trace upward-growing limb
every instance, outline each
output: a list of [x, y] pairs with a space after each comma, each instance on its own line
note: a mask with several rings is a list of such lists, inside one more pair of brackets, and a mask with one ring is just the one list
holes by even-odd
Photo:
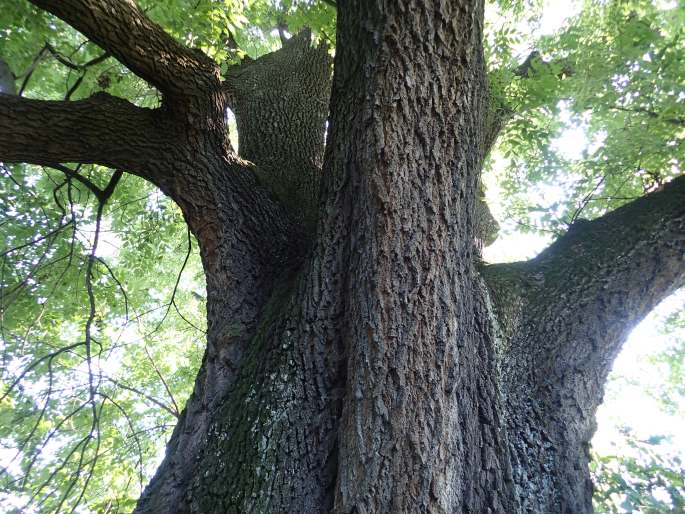
[[[661, 300], [685, 283], [685, 177], [679, 177], [657, 192], [647, 195], [593, 221], [579, 221], [562, 237], [536, 258], [528, 262], [488, 266], [484, 271], [498, 309], [502, 341], [499, 358], [510, 426], [527, 427], [520, 439], [512, 439], [515, 479], [521, 485], [538, 480], [539, 497], [523, 501], [524, 506], [547, 504], [550, 509], [559, 508], [559, 497], [575, 498], [577, 512], [590, 510], [592, 488], [586, 471], [584, 479], [579, 470], [587, 470], [589, 442], [595, 430], [595, 411], [602, 399], [604, 382], [614, 359], [632, 328]], [[538, 470], [542, 467], [554, 481], [554, 488], [545, 487]]]
[[309, 232], [313, 232], [324, 147], [325, 122], [328, 112], [332, 60], [325, 46], [312, 47], [310, 30], [304, 30], [285, 42], [282, 49], [253, 60], [247, 60], [229, 69], [223, 86], [230, 106], [236, 117], [238, 128], [240, 156], [257, 164], [264, 179], [299, 222], [309, 227]]
[[540, 386], [551, 380], [550, 374], [558, 377], [564, 371], [559, 369], [559, 362], [569, 363], [580, 371], [592, 367], [607, 368], [620, 348], [624, 336], [666, 296], [685, 283], [685, 175], [663, 186], [661, 190], [638, 199], [596, 220], [576, 222], [566, 234], [530, 263], [530, 271], [540, 277], [541, 283], [536, 289], [536, 298], [531, 302], [530, 319], [556, 319], [555, 324], [547, 329], [550, 335], [565, 324], [566, 338], [553, 337], [533, 350], [534, 364]]
[[133, 0], [31, 0], [33, 4], [57, 16], [106, 50], [137, 75], [150, 83], [164, 93], [178, 97], [204, 91], [219, 82], [219, 69], [216, 63], [200, 51], [187, 48], [179, 43], [145, 15]]
[[[518, 316], [519, 332], [509, 334], [511, 342], [503, 356], [504, 360], [524, 354], [530, 363], [531, 378], [540, 388], [552, 382], [571, 367], [581, 370], [608, 366], [613, 360], [626, 333], [666, 296], [685, 283], [685, 177], [681, 176], [668, 183], [660, 190], [635, 200], [593, 221], [581, 220], [572, 225], [568, 232], [537, 257], [527, 262], [492, 265], [485, 268], [486, 279], [495, 287], [504, 285], [503, 280], [515, 280], [518, 299], [525, 303], [525, 313]], [[529, 345], [522, 337], [528, 326], [533, 327], [541, 337], [539, 344]], [[512, 306], [498, 301], [501, 314]]]

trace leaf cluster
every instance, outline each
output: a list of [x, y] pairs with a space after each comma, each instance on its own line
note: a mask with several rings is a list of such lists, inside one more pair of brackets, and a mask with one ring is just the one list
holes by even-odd
[[666, 9], [644, 1], [585, 2], [582, 11], [557, 34], [540, 37], [534, 45], [536, 51], [516, 66], [510, 60], [491, 72], [494, 95], [512, 112], [512, 118], [505, 128], [490, 161], [491, 172], [496, 173], [503, 191], [505, 210], [529, 230], [562, 232], [579, 218], [591, 219], [659, 187], [682, 172], [685, 155], [685, 95], [681, 86], [685, 81], [685, 8], [680, 2]]

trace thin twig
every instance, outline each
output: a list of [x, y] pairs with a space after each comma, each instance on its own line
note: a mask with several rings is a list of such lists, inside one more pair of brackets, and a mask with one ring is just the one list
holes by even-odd
[[150, 396], [141, 390], [132, 386], [130, 386], [110, 377], [102, 377], [106, 380], [112, 383], [116, 386], [129, 391], [137, 394], [143, 397], [148, 400], [152, 403], [161, 408], [177, 419], [180, 415], [177, 405], [174, 403], [173, 409], [161, 401], [154, 398]]
[[[158, 368], [154, 360], [147, 349], [147, 345], [144, 345], [144, 350], [155, 372], [159, 378], [163, 385], [171, 401], [175, 411], [178, 413], [180, 413], [180, 411], [174, 397], [172, 392], [166, 381]], [[180, 414], [177, 414], [176, 416], [177, 418]]]

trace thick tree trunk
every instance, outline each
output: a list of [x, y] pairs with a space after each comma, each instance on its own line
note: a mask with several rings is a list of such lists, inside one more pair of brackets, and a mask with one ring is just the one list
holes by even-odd
[[[265, 271], [267, 279], [229, 282], [219, 278], [236, 274], [225, 268], [208, 269], [210, 341], [197, 388], [171, 441], [166, 461], [139, 503], [138, 512], [201, 513], [251, 512], [364, 513], [399, 512], [472, 513], [591, 513], [592, 486], [588, 474], [588, 447], [608, 367], [629, 326], [683, 279], [682, 245], [669, 250], [655, 244], [651, 262], [674, 262], [673, 271], [662, 286], [644, 283], [648, 298], [626, 318], [626, 307], [607, 304], [586, 326], [576, 307], [583, 305], [587, 313], [618, 295], [613, 285], [629, 277], [635, 258], [612, 275], [603, 268], [626, 253], [634, 227], [612, 244], [614, 255], [596, 261], [595, 247], [576, 249], [573, 233], [534, 262], [477, 269], [482, 219], [478, 209], [478, 182], [483, 156], [493, 142], [481, 49], [482, 5], [470, 2], [405, 2], [402, 6], [363, 1], [341, 3], [335, 76], [316, 239], [306, 242], [312, 201], [316, 199], [323, 119], [320, 98], [327, 88], [325, 53], [310, 48], [302, 36], [269, 57], [244, 64], [229, 75], [227, 83], [241, 132], [241, 154], [260, 165], [259, 177], [289, 211], [295, 228], [288, 241], [310, 252], [291, 251]], [[667, 218], [677, 220], [658, 229], [656, 238], [682, 228], [682, 191], [671, 198]], [[242, 316], [249, 318], [227, 340], [223, 327]], [[583, 241], [607, 236], [594, 225]], [[571, 262], [587, 254], [589, 260], [570, 273]], [[231, 294], [252, 306], [225, 305]], [[293, 134], [311, 144], [297, 145], [286, 139]], [[578, 284], [577, 274], [593, 274], [598, 275]], [[654, 228], [659, 212], [643, 224]]]
[[[174, 512], [515, 512], [516, 504], [498, 380], [495, 334], [489, 319], [485, 288], [474, 266], [477, 183], [484, 152], [485, 78], [481, 51], [482, 5], [454, 2], [452, 6], [411, 4], [402, 8], [362, 2], [339, 9], [338, 52], [318, 236], [307, 261], [296, 271], [285, 268], [241, 361], [239, 372], [214, 416], [194, 467], [192, 482], [171, 506]], [[149, 492], [138, 507], [141, 512], [159, 512], [154, 493]]]
[[[0, 160], [51, 163], [72, 160], [118, 166], [151, 180], [178, 203], [200, 244], [207, 281], [208, 342], [195, 389], [168, 444], [166, 458], [136, 506], [138, 514], [301, 513], [583, 513], [592, 511], [587, 451], [606, 373], [630, 327], [685, 279], [685, 178], [676, 179], [662, 190], [595, 221], [578, 224], [534, 261], [482, 267], [478, 258], [487, 218], [478, 207], [480, 166], [499, 129], [488, 100], [482, 51], [483, 2], [468, 0], [339, 0], [337, 46], [326, 151], [321, 170], [330, 64], [325, 48], [311, 48], [307, 34], [295, 37], [278, 52], [236, 67], [221, 84], [216, 64], [199, 52], [186, 50], [145, 17], [134, 3], [109, 0], [33, 0], [69, 22], [163, 92], [163, 108], [148, 111], [103, 94], [81, 102], [45, 102], [0, 96]], [[240, 132], [241, 160], [226, 142], [224, 110], [234, 108]], [[86, 121], [93, 131], [76, 140], [72, 134]], [[122, 36], [133, 26], [135, 38]]]

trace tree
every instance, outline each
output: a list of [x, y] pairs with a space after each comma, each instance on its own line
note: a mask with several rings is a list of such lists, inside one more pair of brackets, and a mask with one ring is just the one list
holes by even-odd
[[[518, 112], [540, 121], [539, 105], [564, 96], [565, 77], [580, 74], [582, 59], [570, 53], [562, 63], [533, 55], [520, 66], [486, 70], [483, 44], [484, 8], [482, 1], [338, 1], [334, 75], [327, 46], [313, 45], [306, 29], [290, 39], [281, 23], [282, 48], [256, 59], [244, 59], [223, 71], [217, 61], [171, 37], [131, 0], [31, 0], [33, 4], [69, 24], [105, 52], [94, 59], [114, 58], [161, 94], [159, 107], [143, 107], [105, 92], [74, 100], [40, 100], [0, 94], [0, 162], [44, 165], [81, 184], [96, 198], [97, 223], [125, 171], [152, 183], [177, 204], [200, 249], [207, 290], [207, 347], [193, 391], [168, 442], [166, 457], [137, 504], [136, 512], [590, 512], [589, 444], [605, 377], [630, 328], [685, 281], [685, 179], [679, 176], [682, 118], [678, 111], [621, 103], [606, 110], [632, 113], [670, 127], [677, 145], [654, 190], [588, 222], [572, 214], [569, 229], [539, 256], [527, 262], [487, 265], [480, 260], [482, 241], [488, 239], [488, 216], [480, 199], [480, 175], [499, 133], [507, 126], [510, 147], [524, 129]], [[67, 351], [83, 352], [87, 366], [88, 408], [98, 420], [98, 386], [91, 365], [95, 346], [94, 269], [98, 262], [94, 244], [85, 269], [89, 310], [83, 340], [47, 355], [43, 364]], [[109, 180], [86, 176], [64, 163], [93, 164], [114, 169]], [[227, 107], [236, 114], [239, 155], [227, 136]], [[650, 13], [620, 13], [629, 28]], [[663, 58], [680, 44], [678, 32], [663, 44]], [[224, 33], [227, 50], [237, 49], [232, 33]], [[626, 45], [641, 46], [630, 33]]]

